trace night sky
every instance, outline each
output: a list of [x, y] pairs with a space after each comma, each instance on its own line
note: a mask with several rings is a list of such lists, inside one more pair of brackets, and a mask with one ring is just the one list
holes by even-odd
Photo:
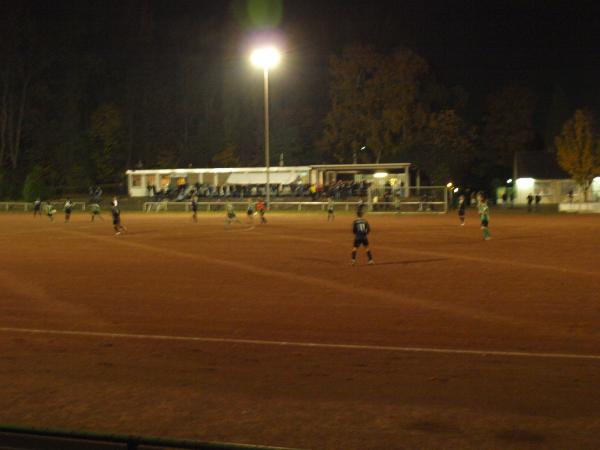
[[564, 94], [570, 108], [586, 107], [595, 110], [600, 109], [600, 28], [598, 24], [600, 5], [593, 1], [455, 1], [425, 0], [421, 1], [307, 0], [289, 0], [282, 3], [281, 11], [250, 17], [248, 1], [214, 2], [158, 1], [150, 2], [152, 8], [167, 16], [178, 17], [189, 15], [208, 16], [232, 31], [239, 41], [239, 53], [216, 55], [225, 58], [245, 57], [246, 46], [256, 35], [271, 29], [278, 30], [285, 41], [288, 63], [292, 61], [304, 80], [323, 86], [327, 83], [329, 55], [340, 53], [345, 46], [357, 44], [369, 45], [381, 51], [389, 51], [399, 47], [409, 47], [424, 56], [442, 83], [463, 86], [471, 96], [469, 104], [472, 119], [482, 113], [487, 95], [505, 85], [514, 83], [528, 87], [536, 93], [538, 102], [537, 125], [543, 134], [544, 112], [557, 90]]
[[[487, 1], [483, 2], [439, 1], [398, 1], [390, 2], [344, 1], [310, 2], [287, 2], [283, 29], [301, 24], [307, 29], [312, 50], [326, 56], [349, 43], [371, 44], [380, 49], [390, 49], [400, 46], [413, 48], [425, 57], [444, 83], [463, 85], [478, 100], [501, 85], [515, 82], [527, 85], [536, 91], [542, 102], [548, 101], [557, 85], [566, 92], [573, 107], [586, 106], [596, 109], [600, 103], [600, 28], [598, 24], [600, 9], [597, 2], [567, 1]], [[310, 40], [310, 32], [317, 22], [322, 29], [328, 29], [328, 40]], [[293, 43], [291, 50], [306, 48], [300, 43]]]
[[[236, 57], [244, 60], [249, 42], [260, 33], [271, 35], [274, 29], [285, 42], [286, 57], [296, 63], [303, 74], [313, 74], [326, 84], [328, 57], [349, 45], [362, 44], [384, 51], [407, 46], [424, 56], [443, 83], [464, 86], [475, 99], [474, 106], [487, 94], [507, 83], [523, 84], [535, 90], [543, 104], [558, 86], [566, 93], [573, 107], [586, 106], [596, 110], [600, 104], [600, 28], [598, 24], [600, 5], [593, 1], [438, 1], [288, 0], [284, 2], [240, 0], [226, 1], [140, 0], [129, 2], [132, 17], [122, 17], [123, 10], [110, 19], [114, 25], [132, 23], [138, 14], [144, 12], [154, 16], [153, 20], [164, 22], [160, 26], [176, 26], [179, 20], [210, 21], [213, 26], [226, 30], [226, 38], [211, 42], [215, 58], [227, 62]], [[122, 2], [88, 1], [39, 2], [37, 10], [40, 18], [69, 26], [94, 20], [94, 15], [103, 9], [109, 11]], [[252, 3], [258, 4], [258, 12], [251, 18]], [[198, 37], [202, 40], [203, 30], [199, 24]], [[281, 3], [274, 13], [271, 5]], [[118, 39], [118, 28], [112, 39]], [[265, 10], [261, 11], [261, 4], [266, 4]]]
[[[318, 144], [324, 133], [326, 117], [330, 108], [330, 60], [351, 45], [369, 46], [383, 55], [403, 48], [415, 51], [427, 61], [431, 78], [450, 92], [466, 92], [466, 101], [457, 112], [483, 136], [491, 97], [511, 84], [530, 90], [536, 102], [531, 121], [536, 138], [526, 143], [526, 150], [552, 150], [554, 137], [577, 107], [600, 112], [600, 35], [598, 24], [600, 5], [591, 1], [482, 1], [239, 0], [202, 1], [166, 0], [95, 0], [15, 1], [0, 0], [0, 63], [11, 75], [9, 90], [16, 106], [24, 79], [30, 77], [23, 121], [22, 154], [18, 162], [6, 156], [0, 163], [16, 174], [8, 187], [20, 185], [34, 165], [45, 167], [52, 184], [83, 185], [91, 181], [111, 180], [138, 161], [152, 166], [233, 164], [254, 165], [262, 163], [261, 73], [248, 62], [251, 47], [268, 39], [279, 44], [284, 53], [283, 63], [271, 73], [272, 153], [285, 152], [288, 164], [333, 162], [336, 156]], [[92, 129], [100, 114], [114, 114], [119, 125], [113, 136], [102, 136]], [[493, 158], [480, 140], [473, 159], [489, 158], [480, 179], [494, 177]], [[219, 153], [232, 146], [238, 161], [218, 160]], [[112, 138], [111, 153], [103, 163], [101, 153]], [[20, 188], [8, 195], [18, 197]]]

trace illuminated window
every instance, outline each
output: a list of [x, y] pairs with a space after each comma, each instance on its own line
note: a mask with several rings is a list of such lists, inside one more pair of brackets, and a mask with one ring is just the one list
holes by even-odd
[[165, 188], [169, 186], [170, 184], [170, 175], [162, 175], [160, 179], [160, 186], [161, 188]]
[[132, 186], [135, 187], [141, 187], [142, 183], [142, 175], [133, 175], [132, 178]]

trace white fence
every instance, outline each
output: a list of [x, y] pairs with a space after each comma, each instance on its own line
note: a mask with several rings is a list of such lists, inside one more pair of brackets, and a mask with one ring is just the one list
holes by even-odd
[[[428, 213], [438, 214], [442, 214], [446, 213], [448, 209], [447, 202], [443, 201], [412, 201], [400, 202], [378, 202], [364, 203], [368, 210], [374, 212], [417, 213], [424, 214]], [[329, 202], [316, 201], [318, 202], [289, 202], [271, 202], [270, 206], [270, 210], [290, 211], [325, 211]], [[164, 201], [160, 202], [144, 202], [142, 209], [145, 212], [152, 212], [169, 211], [173, 212], [182, 211], [189, 212], [191, 209], [191, 202], [171, 202]], [[203, 202], [198, 202], [198, 210], [201, 211], [211, 212], [224, 211], [228, 202]], [[341, 210], [348, 211], [353, 210], [358, 206], [358, 202], [335, 202], [334, 207], [337, 212]], [[248, 202], [229, 202], [232, 205], [238, 210], [243, 210], [248, 206]]]
[[559, 203], [559, 212], [576, 213], [600, 213], [600, 203], [580, 202], [570, 202], [566, 203]]
[[[33, 202], [0, 202], [0, 211], [33, 211]], [[49, 202], [42, 202], [42, 209], [44, 209], [46, 205], [50, 204], [54, 205], [55, 208], [60, 210], [64, 205], [65, 201], [53, 201]], [[73, 209], [80, 209], [84, 212], [86, 209], [86, 202], [73, 202]]]

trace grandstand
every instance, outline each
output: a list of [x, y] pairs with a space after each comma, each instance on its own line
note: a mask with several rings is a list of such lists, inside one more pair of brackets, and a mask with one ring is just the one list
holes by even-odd
[[[265, 167], [245, 167], [243, 168], [195, 168], [127, 170], [128, 192], [131, 197], [153, 197], [160, 193], [176, 199], [179, 195], [182, 199], [193, 189], [202, 197], [229, 196], [260, 195], [264, 193], [267, 171]], [[281, 166], [269, 168], [269, 177], [273, 196], [308, 196], [311, 192], [311, 186], [322, 191], [325, 187], [342, 184], [346, 188], [351, 185], [354, 189], [349, 196], [360, 196], [366, 193], [355, 190], [358, 185], [391, 186], [408, 189], [410, 185], [409, 171], [411, 163], [385, 163], [381, 164], [342, 164], [299, 166]]]
[[[447, 195], [445, 187], [419, 186], [419, 178], [416, 176], [416, 186], [411, 186], [410, 163], [383, 163], [379, 164], [342, 164], [299, 166], [277, 166], [269, 169], [271, 209], [295, 209], [299, 210], [324, 209], [326, 197], [331, 197], [347, 211], [353, 203], [361, 200], [366, 201], [371, 211], [424, 212], [447, 212]], [[128, 192], [131, 197], [146, 198], [143, 209], [147, 211], [188, 210], [190, 198], [195, 195], [206, 205], [201, 210], [212, 211], [223, 209], [222, 200], [243, 202], [245, 198], [266, 196], [266, 167], [246, 167], [242, 168], [204, 168], [127, 170]]]

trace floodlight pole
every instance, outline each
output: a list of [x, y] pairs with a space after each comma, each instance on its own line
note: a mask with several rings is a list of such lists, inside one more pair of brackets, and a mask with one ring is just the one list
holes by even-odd
[[266, 205], [267, 209], [270, 209], [270, 159], [269, 136], [269, 103], [268, 98], [269, 94], [268, 85], [268, 68], [264, 66], [264, 123], [265, 157], [266, 179]]

